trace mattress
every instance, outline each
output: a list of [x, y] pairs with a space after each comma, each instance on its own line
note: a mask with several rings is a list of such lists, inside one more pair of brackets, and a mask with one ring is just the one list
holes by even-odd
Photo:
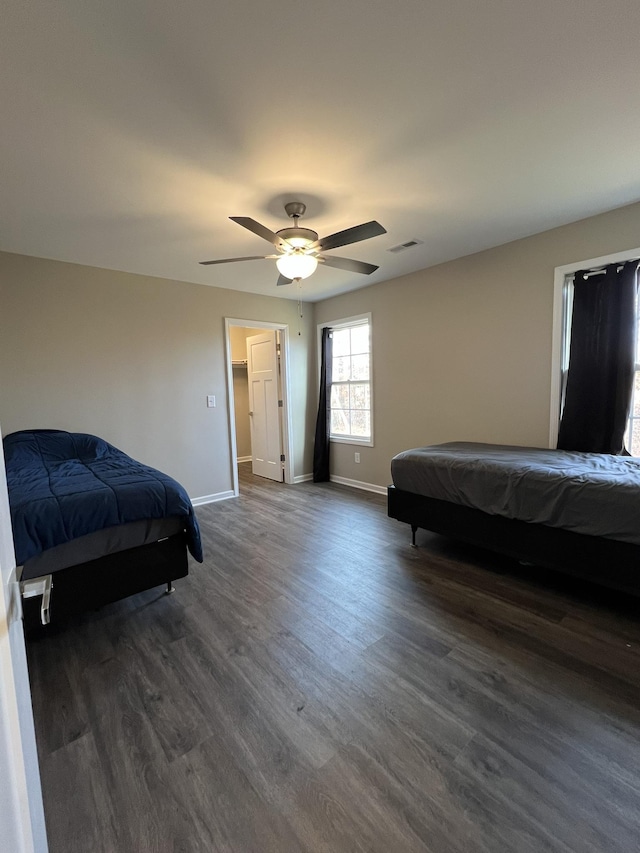
[[173, 535], [184, 529], [184, 519], [179, 517], [171, 517], [160, 519], [146, 519], [103, 529], [51, 548], [26, 561], [22, 569], [21, 579], [26, 580], [49, 574], [111, 554], [148, 544]]
[[393, 484], [401, 490], [481, 510], [487, 513], [568, 530], [578, 533], [640, 544], [640, 460], [628, 457], [537, 448], [462, 442], [452, 442], [403, 451], [392, 458], [391, 469]]

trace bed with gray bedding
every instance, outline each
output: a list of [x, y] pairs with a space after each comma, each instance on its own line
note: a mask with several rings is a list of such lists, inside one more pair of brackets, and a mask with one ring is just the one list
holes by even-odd
[[414, 541], [417, 528], [431, 530], [500, 552], [520, 560], [568, 572], [619, 589], [640, 594], [640, 461], [630, 457], [466, 442], [454, 442], [402, 451], [391, 462], [392, 484], [388, 490], [388, 515], [411, 525]]

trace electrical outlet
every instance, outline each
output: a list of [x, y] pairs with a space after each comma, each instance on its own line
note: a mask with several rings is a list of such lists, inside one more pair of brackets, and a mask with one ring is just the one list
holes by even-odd
[[360, 463], [360, 454], [359, 452], [355, 452], [354, 455], [355, 463]]

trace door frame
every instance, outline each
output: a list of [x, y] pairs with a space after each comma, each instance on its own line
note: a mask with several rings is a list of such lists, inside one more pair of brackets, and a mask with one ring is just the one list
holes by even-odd
[[16, 853], [47, 853], [47, 840], [25, 644], [20, 594], [17, 574], [5, 470], [4, 456], [0, 447], [0, 766], [4, 775], [0, 781], [0, 842]]
[[239, 495], [239, 489], [236, 434], [235, 401], [233, 387], [233, 373], [231, 353], [230, 328], [235, 327], [271, 330], [280, 332], [280, 362], [283, 406], [282, 413], [282, 447], [285, 458], [284, 465], [284, 483], [293, 484], [294, 480], [293, 455], [293, 432], [291, 419], [290, 354], [290, 345], [289, 326], [285, 324], [246, 319], [225, 318], [225, 342], [227, 373], [227, 398], [229, 418], [229, 444], [230, 448], [233, 490], [234, 497]]

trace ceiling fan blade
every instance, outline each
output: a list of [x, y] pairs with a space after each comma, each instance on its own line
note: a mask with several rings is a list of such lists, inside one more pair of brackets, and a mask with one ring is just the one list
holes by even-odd
[[243, 261], [263, 259], [267, 259], [273, 256], [249, 256], [245, 257], [211, 260], [202, 262], [198, 262], [202, 265], [209, 265]]
[[376, 221], [371, 221], [354, 227], [341, 231], [320, 239], [313, 244], [308, 248], [314, 248], [318, 247], [321, 251], [325, 251], [371, 238], [386, 233], [386, 229]]
[[318, 260], [328, 266], [368, 275], [376, 271], [380, 267], [370, 264], [356, 260], [345, 258], [332, 256], [328, 257], [318, 257]]
[[277, 286], [287, 285], [292, 283], [293, 280], [287, 278], [280, 274], [276, 283]]
[[233, 221], [271, 243], [277, 248], [281, 250], [287, 248], [291, 248], [289, 243], [281, 238], [277, 234], [250, 217], [228, 217]]

